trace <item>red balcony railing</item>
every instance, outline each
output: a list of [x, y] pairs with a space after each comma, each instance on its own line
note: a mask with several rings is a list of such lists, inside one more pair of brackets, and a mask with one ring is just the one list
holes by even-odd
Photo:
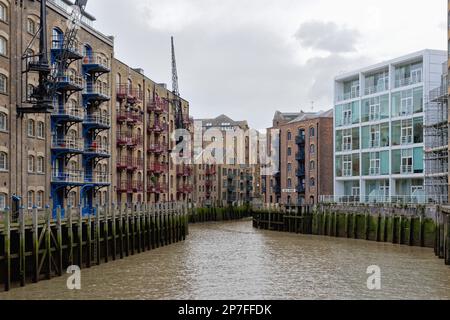
[[160, 133], [167, 132], [168, 130], [168, 125], [160, 122], [161, 121], [155, 121], [153, 122], [148, 122], [147, 125], [147, 129], [149, 133], [155, 133], [159, 134]]
[[128, 132], [122, 132], [118, 131], [116, 135], [117, 141], [117, 145], [120, 147], [126, 146], [129, 147], [133, 147], [142, 146], [143, 139], [143, 135], [134, 135]]
[[178, 177], [179, 176], [184, 176], [186, 177], [191, 175], [192, 171], [192, 170], [189, 166], [185, 165], [177, 165], [176, 172]]
[[124, 110], [117, 112], [117, 122], [120, 123], [125, 123], [125, 122], [132, 125], [141, 124], [143, 121], [143, 116], [142, 114], [128, 111], [122, 111]]
[[216, 174], [216, 170], [215, 166], [210, 166], [212, 167], [208, 167], [206, 171], [206, 175], [214, 175]]
[[124, 192], [129, 193], [143, 192], [144, 190], [144, 185], [142, 181], [132, 180], [134, 181], [128, 180], [118, 180], [117, 185], [117, 192], [124, 193]]
[[153, 102], [149, 102], [147, 106], [147, 111], [150, 113], [154, 112], [155, 114], [159, 114], [168, 113], [169, 109], [169, 105], [167, 100], [166, 99], [162, 99], [157, 97]]
[[183, 184], [185, 185], [178, 185], [177, 187], [177, 191], [178, 193], [189, 194], [193, 192], [193, 186], [192, 186], [188, 184]]
[[160, 183], [150, 183], [147, 189], [147, 190], [149, 193], [153, 193], [157, 194], [164, 193], [168, 192], [168, 187], [166, 184]]
[[116, 88], [116, 95], [118, 100], [124, 100], [126, 99], [128, 103], [133, 104], [137, 103], [142, 102], [143, 98], [143, 92], [139, 88], [135, 88], [131, 87], [127, 84], [118, 84]]
[[160, 154], [165, 152], [169, 149], [168, 148], [167, 144], [161, 143], [149, 143], [148, 147], [147, 149], [148, 153]]
[[157, 163], [150, 163], [148, 166], [147, 171], [150, 173], [156, 174], [160, 174], [167, 173], [168, 171], [168, 166], [167, 164]]

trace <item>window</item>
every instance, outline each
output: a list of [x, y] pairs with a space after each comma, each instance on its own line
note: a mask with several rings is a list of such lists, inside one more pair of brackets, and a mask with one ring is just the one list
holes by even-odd
[[402, 145], [409, 144], [413, 143], [413, 123], [412, 119], [407, 119], [409, 120], [403, 120], [402, 122], [401, 137], [401, 141]]
[[352, 156], [350, 155], [347, 155], [343, 156], [343, 176], [346, 177], [351, 177], [352, 175]]
[[0, 55], [6, 56], [7, 54], [7, 40], [3, 37], [0, 36]]
[[44, 157], [38, 157], [37, 160], [37, 164], [36, 169], [37, 173], [44, 173]]
[[44, 122], [40, 121], [39, 121], [37, 125], [37, 137], [40, 138], [45, 138], [45, 126]]
[[315, 128], [311, 127], [313, 128], [310, 128], [310, 134], [309, 132], [310, 137], [314, 137], [315, 135]]
[[2, 193], [0, 193], [0, 210], [5, 210], [6, 206], [6, 194]]
[[287, 134], [287, 140], [290, 141], [292, 140], [292, 134], [293, 133], [289, 132]]
[[6, 131], [7, 129], [7, 115], [4, 113], [0, 112], [0, 131]]
[[75, 207], [76, 203], [76, 193], [75, 191], [71, 191], [69, 194], [68, 199], [68, 205], [72, 207]]
[[315, 163], [316, 162], [312, 161], [310, 163], [310, 170], [315, 170]]
[[315, 187], [315, 178], [311, 178], [310, 181], [310, 187]]
[[29, 138], [30, 137], [34, 137], [35, 133], [35, 124], [34, 120], [30, 119], [31, 120], [28, 120], [27, 130]]
[[4, 171], [8, 170], [8, 155], [4, 152], [0, 152], [0, 171]]
[[35, 160], [34, 156], [29, 156], [28, 159], [28, 171], [29, 173], [33, 173], [35, 170]]
[[30, 100], [34, 97], [33, 96], [35, 88], [32, 84], [29, 84], [27, 87], [27, 99]]
[[34, 205], [34, 193], [33, 191], [29, 191], [28, 194], [28, 209], [32, 209]]
[[289, 179], [287, 181], [287, 188], [290, 189], [292, 188], [292, 181], [293, 180]]
[[313, 143], [310, 147], [310, 154], [315, 154], [316, 153], [316, 149], [314, 144]]
[[40, 209], [44, 207], [43, 206], [44, 192], [43, 191], [39, 191], [37, 192], [36, 201], [36, 207]]
[[378, 103], [374, 103], [369, 106], [369, 120], [371, 121], [375, 121], [380, 119], [380, 115], [381, 111], [380, 104]]
[[352, 108], [351, 104], [348, 104], [344, 106], [343, 113], [343, 125], [351, 125], [353, 121], [352, 118]]
[[376, 126], [371, 126], [370, 133], [370, 147], [372, 148], [376, 148], [380, 147], [380, 126], [378, 125]]
[[36, 24], [32, 19], [28, 19], [27, 22], [27, 30], [29, 33], [34, 35], [36, 32]]
[[52, 48], [57, 49], [62, 48], [64, 35], [62, 31], [60, 29], [56, 28], [54, 28], [52, 32]]
[[380, 156], [378, 152], [376, 152], [370, 154], [370, 175], [379, 175], [380, 173]]
[[401, 161], [401, 173], [404, 174], [408, 174], [413, 172], [413, 150], [411, 149], [407, 149], [409, 150], [402, 150], [401, 155], [402, 156]]
[[[8, 86], [7, 81], [7, 77], [5, 75], [1, 74], [0, 75], [0, 93], [7, 94]], [[0, 42], [1, 44], [1, 40]]]
[[0, 20], [6, 22], [7, 20], [7, 9], [5, 5], [1, 3], [0, 4]]
[[343, 143], [342, 150], [345, 151], [352, 151], [352, 130], [344, 130], [343, 135]]
[[288, 173], [292, 172], [292, 164], [290, 163], [288, 163], [287, 168], [287, 172], [290, 172]]
[[292, 155], [292, 149], [289, 147], [287, 151], [287, 155], [290, 156]]

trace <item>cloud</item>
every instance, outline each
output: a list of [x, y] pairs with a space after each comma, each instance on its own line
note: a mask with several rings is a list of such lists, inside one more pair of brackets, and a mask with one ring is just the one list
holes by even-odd
[[332, 53], [343, 53], [356, 51], [356, 47], [360, 34], [358, 30], [340, 26], [333, 22], [310, 21], [302, 24], [296, 33], [295, 36], [300, 42], [302, 46], [313, 49], [326, 51]]

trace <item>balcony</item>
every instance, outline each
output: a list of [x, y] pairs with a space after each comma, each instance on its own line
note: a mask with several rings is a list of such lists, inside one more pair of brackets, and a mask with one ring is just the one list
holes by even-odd
[[106, 130], [110, 128], [111, 126], [110, 116], [107, 112], [104, 112], [100, 113], [96, 113], [87, 115], [84, 120], [83, 123], [84, 126], [89, 128], [90, 129], [101, 129]]
[[386, 91], [389, 89], [389, 85], [384, 83], [376, 86], [369, 86], [365, 88], [364, 93], [366, 95], [372, 95], [377, 93]]
[[63, 153], [82, 154], [84, 151], [84, 144], [82, 140], [82, 138], [71, 138], [67, 137], [62, 139], [53, 138], [52, 141], [51, 148], [56, 151]]
[[84, 153], [85, 156], [91, 156], [101, 158], [109, 158], [111, 154], [108, 145], [101, 145], [103, 144], [96, 142], [98, 141], [94, 141], [90, 146], [86, 146]]
[[273, 192], [278, 195], [281, 195], [281, 186], [277, 185], [273, 187]]
[[154, 113], [158, 115], [168, 113], [169, 109], [169, 105], [167, 100], [165, 99], [156, 98], [155, 101], [151, 102], [148, 103], [147, 108], [148, 113]]
[[147, 151], [150, 154], [154, 154], [159, 155], [168, 151], [168, 147], [167, 145], [162, 143], [158, 143], [154, 144], [150, 143], [148, 146]]
[[100, 53], [91, 52], [89, 53], [83, 57], [82, 63], [83, 71], [90, 74], [97, 76], [97, 77], [103, 74], [108, 73], [111, 71], [110, 63], [108, 59], [104, 55]]
[[73, 45], [69, 47], [65, 46], [64, 42], [64, 38], [60, 35], [56, 35], [52, 37], [51, 50], [51, 54], [54, 59], [58, 58], [62, 56], [70, 61], [70, 62], [82, 59], [83, 57], [82, 53], [78, 44], [79, 43], [74, 43]]
[[116, 165], [118, 170], [125, 170], [132, 172], [138, 170], [142, 170], [143, 168], [143, 159], [138, 158], [134, 157], [124, 156], [123, 157], [119, 157], [117, 160], [117, 164]]
[[306, 190], [304, 185], [298, 185], [296, 188], [296, 192], [299, 194], [305, 194]]
[[84, 172], [80, 170], [70, 170], [63, 172], [58, 172], [55, 170], [52, 171], [51, 182], [55, 183], [67, 185], [75, 185], [75, 186], [84, 184]]
[[83, 97], [84, 101], [88, 103], [93, 102], [105, 102], [110, 100], [110, 88], [106, 85], [98, 82], [94, 84], [90, 83], [87, 83], [83, 91]]
[[206, 170], [206, 175], [211, 176], [211, 175], [215, 175], [216, 174], [216, 170], [215, 166], [211, 166], [213, 167], [208, 167]]
[[421, 83], [422, 81], [422, 77], [421, 75], [417, 75], [417, 76], [398, 79], [395, 82], [395, 87], [398, 88], [406, 86], [408, 86]]
[[150, 193], [156, 194], [160, 194], [168, 192], [168, 187], [166, 184], [158, 183], [150, 183], [148, 187], [147, 188], [147, 192]]
[[306, 141], [305, 136], [301, 135], [302, 136], [298, 135], [300, 136], [296, 136], [295, 141], [296, 144], [299, 145], [305, 145]]
[[89, 175], [89, 174], [85, 176], [85, 182], [97, 185], [110, 185], [109, 174], [106, 172], [94, 172], [94, 173]]
[[191, 175], [192, 174], [192, 170], [189, 166], [185, 165], [177, 165], [176, 172], [177, 176], [182, 176], [187, 177]]
[[305, 177], [305, 168], [303, 167], [304, 168], [300, 168], [296, 170], [296, 176], [299, 177]]
[[143, 138], [142, 135], [133, 135], [130, 133], [117, 132], [116, 136], [117, 140], [117, 146], [119, 147], [123, 147], [134, 148], [142, 145]]
[[191, 122], [191, 120], [188, 115], [183, 115], [183, 124], [185, 125], [189, 125]]
[[351, 92], [346, 92], [342, 94], [337, 97], [337, 102], [345, 101], [348, 100], [355, 99], [360, 97], [360, 90], [358, 89]]
[[188, 194], [192, 193], [193, 191], [193, 187], [191, 185], [187, 184], [177, 185], [177, 193]]
[[144, 185], [142, 181], [132, 180], [134, 181], [129, 180], [125, 181], [119, 180], [117, 184], [117, 192], [122, 193], [130, 193], [128, 194], [135, 193], [140, 193], [144, 191]]
[[158, 121], [154, 121], [153, 123], [148, 122], [147, 125], [147, 129], [148, 133], [153, 133], [158, 134], [169, 131], [168, 130], [168, 128], [167, 124], [162, 124]]
[[411, 165], [402, 165], [401, 168], [401, 174], [412, 174], [413, 172], [413, 166]]
[[83, 90], [84, 86], [84, 78], [74, 73], [68, 72], [66, 72], [61, 74], [57, 74], [55, 77], [56, 89], [61, 92], [78, 92]]
[[380, 174], [380, 168], [378, 167], [373, 167], [369, 168], [369, 175], [374, 176], [379, 176]]
[[55, 107], [55, 110], [52, 112], [51, 117], [56, 120], [62, 122], [81, 123], [84, 119], [84, 109], [80, 108], [72, 107], [61, 108], [59, 107]]
[[143, 99], [143, 95], [142, 91], [138, 88], [133, 88], [131, 87], [127, 84], [118, 84], [116, 88], [116, 94], [117, 100], [121, 101], [125, 101], [129, 104], [133, 105], [139, 103], [141, 103]]
[[298, 161], [304, 161], [306, 159], [305, 156], [305, 152], [303, 151], [301, 152], [296, 153], [296, 155], [295, 159]]
[[157, 163], [151, 163], [148, 165], [147, 172], [149, 173], [157, 175], [158, 175], [169, 172], [168, 171], [168, 166], [167, 164]]
[[128, 111], [121, 111], [117, 113], [117, 122], [120, 123], [126, 123], [131, 126], [134, 125], [142, 124], [143, 120], [143, 115], [139, 113]]
[[234, 192], [236, 191], [236, 187], [232, 185], [228, 185], [227, 188], [227, 192], [230, 193]]
[[206, 188], [212, 188], [213, 184], [213, 181], [211, 180], [207, 180], [205, 184], [206, 186]]

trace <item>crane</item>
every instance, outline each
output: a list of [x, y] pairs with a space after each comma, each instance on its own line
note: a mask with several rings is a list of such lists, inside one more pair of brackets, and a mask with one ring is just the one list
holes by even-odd
[[172, 35], [171, 40], [172, 62], [172, 92], [175, 96], [174, 100], [175, 110], [175, 124], [177, 129], [183, 129], [184, 127], [183, 116], [183, 112], [181, 104], [178, 81], [178, 76], [175, 53], [174, 40], [173, 36]]

